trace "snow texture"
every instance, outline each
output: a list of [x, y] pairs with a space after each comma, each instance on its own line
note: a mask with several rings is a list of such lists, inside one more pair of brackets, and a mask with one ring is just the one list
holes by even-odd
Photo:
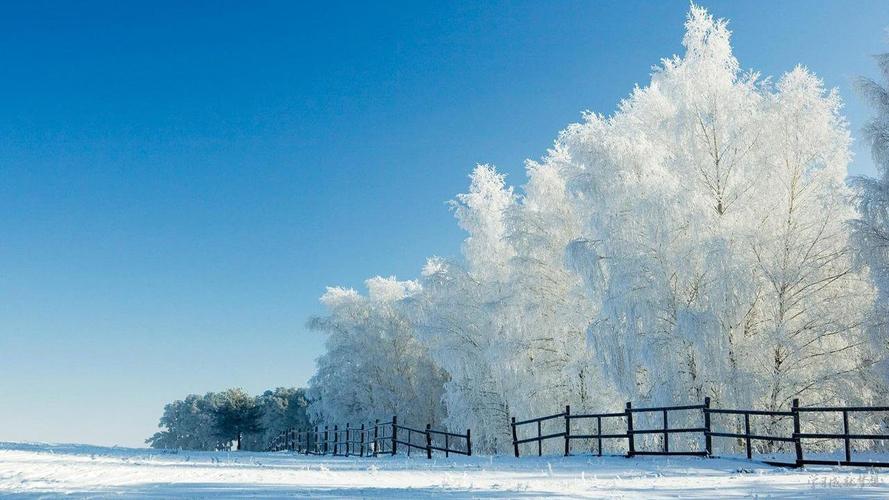
[[814, 467], [798, 470], [775, 468], [745, 460], [653, 457], [628, 459], [621, 457], [507, 457], [413, 458], [403, 457], [357, 458], [296, 456], [290, 453], [216, 452], [160, 452], [156, 450], [67, 445], [0, 443], [0, 496], [37, 497], [71, 496], [78, 497], [201, 498], [205, 497], [420, 498], [676, 498], [748, 497], [754, 495], [783, 498], [810, 498], [889, 497], [889, 471], [848, 468]]

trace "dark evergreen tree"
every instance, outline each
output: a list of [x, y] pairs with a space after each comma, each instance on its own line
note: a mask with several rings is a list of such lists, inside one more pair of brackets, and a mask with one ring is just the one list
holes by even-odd
[[237, 441], [237, 450], [241, 450], [242, 438], [245, 434], [259, 433], [263, 430], [261, 425], [262, 407], [257, 404], [257, 400], [242, 389], [236, 388], [227, 390], [221, 394], [221, 400], [215, 412], [215, 422], [216, 432], [219, 437], [229, 441]]

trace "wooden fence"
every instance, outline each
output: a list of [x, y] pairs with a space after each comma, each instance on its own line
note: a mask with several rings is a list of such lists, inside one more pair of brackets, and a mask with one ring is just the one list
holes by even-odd
[[465, 434], [432, 429], [430, 423], [423, 429], [407, 426], [399, 423], [396, 415], [391, 421], [383, 422], [376, 420], [372, 423], [353, 426], [347, 423], [345, 427], [325, 425], [306, 430], [298, 429], [290, 429], [279, 433], [269, 446], [270, 451], [280, 451], [285, 450], [307, 455], [322, 455], [372, 457], [383, 455], [396, 455], [400, 449], [410, 456], [413, 449], [425, 453], [427, 459], [431, 459], [434, 451], [443, 452], [447, 458], [452, 454], [472, 456], [471, 432], [468, 428]]
[[[793, 444], [794, 461], [762, 460], [771, 465], [798, 467], [808, 464], [888, 467], [889, 461], [853, 460], [852, 441], [878, 441], [885, 445], [889, 434], [852, 433], [849, 418], [850, 414], [889, 412], [889, 407], [799, 407], [799, 400], [794, 399], [791, 408], [787, 411], [740, 409], [719, 409], [710, 407], [710, 398], [705, 398], [702, 405], [690, 405], [634, 408], [628, 401], [623, 412], [583, 414], [572, 414], [568, 405], [564, 412], [520, 421], [510, 418], [514, 456], [520, 457], [520, 445], [535, 443], [538, 457], [543, 455], [543, 442], [556, 440], [564, 442], [564, 456], [571, 455], [573, 440], [589, 440], [595, 442], [595, 455], [603, 455], [603, 440], [616, 440], [625, 442], [625, 456], [630, 457], [641, 455], [687, 455], [713, 457], [713, 438], [735, 440], [745, 448], [747, 458], [752, 460], [755, 440], [779, 447], [784, 443]], [[818, 439], [843, 441], [844, 459], [822, 459], [806, 458], [805, 441]], [[838, 414], [842, 416], [842, 432], [801, 432], [804, 417], [825, 416], [825, 414]], [[698, 447], [674, 448], [669, 439], [676, 435], [698, 436]], [[743, 428], [727, 429], [714, 422], [714, 416], [743, 417]], [[638, 449], [638, 437], [648, 435], [660, 436], [658, 449]], [[751, 418], [758, 419], [764, 417], [769, 419], [771, 434], [752, 432]], [[686, 412], [685, 422], [697, 420], [690, 427], [670, 427], [671, 416], [677, 412]], [[660, 425], [639, 428], [639, 415], [660, 416]], [[596, 422], [595, 432], [573, 432], [572, 422]], [[622, 431], [603, 432], [603, 422], [616, 422], [623, 425]], [[776, 423], [785, 419], [792, 421], [792, 431], [779, 431], [774, 429]], [[520, 431], [534, 425], [537, 434], [520, 438]], [[557, 432], [544, 433], [544, 422], [559, 425]], [[817, 425], [817, 419], [809, 418], [806, 424]], [[688, 411], [696, 415], [688, 419]]]

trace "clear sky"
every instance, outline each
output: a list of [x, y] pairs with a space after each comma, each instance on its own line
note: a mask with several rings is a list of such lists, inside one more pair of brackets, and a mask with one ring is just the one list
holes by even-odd
[[[414, 278], [428, 255], [456, 256], [462, 236], [444, 202], [466, 188], [468, 174], [476, 162], [495, 163], [515, 185], [523, 183], [523, 159], [540, 157], [561, 129], [587, 109], [609, 114], [636, 83], [646, 84], [651, 66], [680, 50], [687, 2], [365, 2], [350, 4], [286, 2], [26, 2], [0, 3], [0, 439], [138, 445], [154, 431], [165, 401], [237, 385], [254, 392], [277, 386], [306, 384], [324, 340], [304, 328], [307, 317], [323, 312], [317, 300], [327, 284], [361, 288], [365, 278], [378, 274]], [[888, 50], [889, 2], [754, 2], [702, 1], [715, 15], [731, 19], [735, 51], [743, 66], [775, 76], [801, 62], [841, 91], [855, 136], [868, 114], [849, 87], [853, 77], [878, 73], [870, 55]], [[855, 174], [874, 173], [865, 148], [856, 144]]]

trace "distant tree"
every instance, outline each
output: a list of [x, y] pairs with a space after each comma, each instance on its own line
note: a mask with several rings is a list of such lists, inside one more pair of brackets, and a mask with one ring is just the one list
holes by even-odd
[[291, 429], [308, 429], [310, 423], [307, 413], [308, 402], [304, 388], [279, 387], [273, 390], [268, 390], [255, 399], [260, 409], [261, 413], [260, 419], [261, 431], [245, 435], [243, 444], [245, 449], [252, 450], [264, 450], [279, 433]]
[[283, 431], [291, 429], [308, 429], [310, 422], [306, 412], [309, 405], [305, 389], [280, 387], [273, 390], [268, 390], [258, 397], [253, 397], [240, 389], [230, 389], [221, 393], [210, 392], [203, 396], [193, 394], [165, 405], [159, 424], [163, 429], [144, 441], [153, 448], [203, 450], [208, 451], [230, 449], [232, 441], [240, 441], [238, 449], [253, 450], [265, 450], [274, 437]]
[[224, 448], [227, 444], [216, 434], [215, 423], [215, 415], [220, 398], [219, 394], [210, 392], [203, 396], [193, 394], [188, 396], [183, 400], [174, 401], [164, 406], [164, 413], [159, 422], [159, 427], [166, 428], [156, 433], [145, 442], [154, 448], [172, 449], [215, 450]]
[[216, 435], [229, 442], [237, 441], [237, 450], [242, 450], [242, 438], [244, 434], [257, 433], [263, 431], [260, 419], [262, 415], [262, 408], [257, 404], [257, 400], [241, 388], [235, 388], [227, 390], [220, 394], [221, 398], [220, 403], [215, 412], [215, 423]]

